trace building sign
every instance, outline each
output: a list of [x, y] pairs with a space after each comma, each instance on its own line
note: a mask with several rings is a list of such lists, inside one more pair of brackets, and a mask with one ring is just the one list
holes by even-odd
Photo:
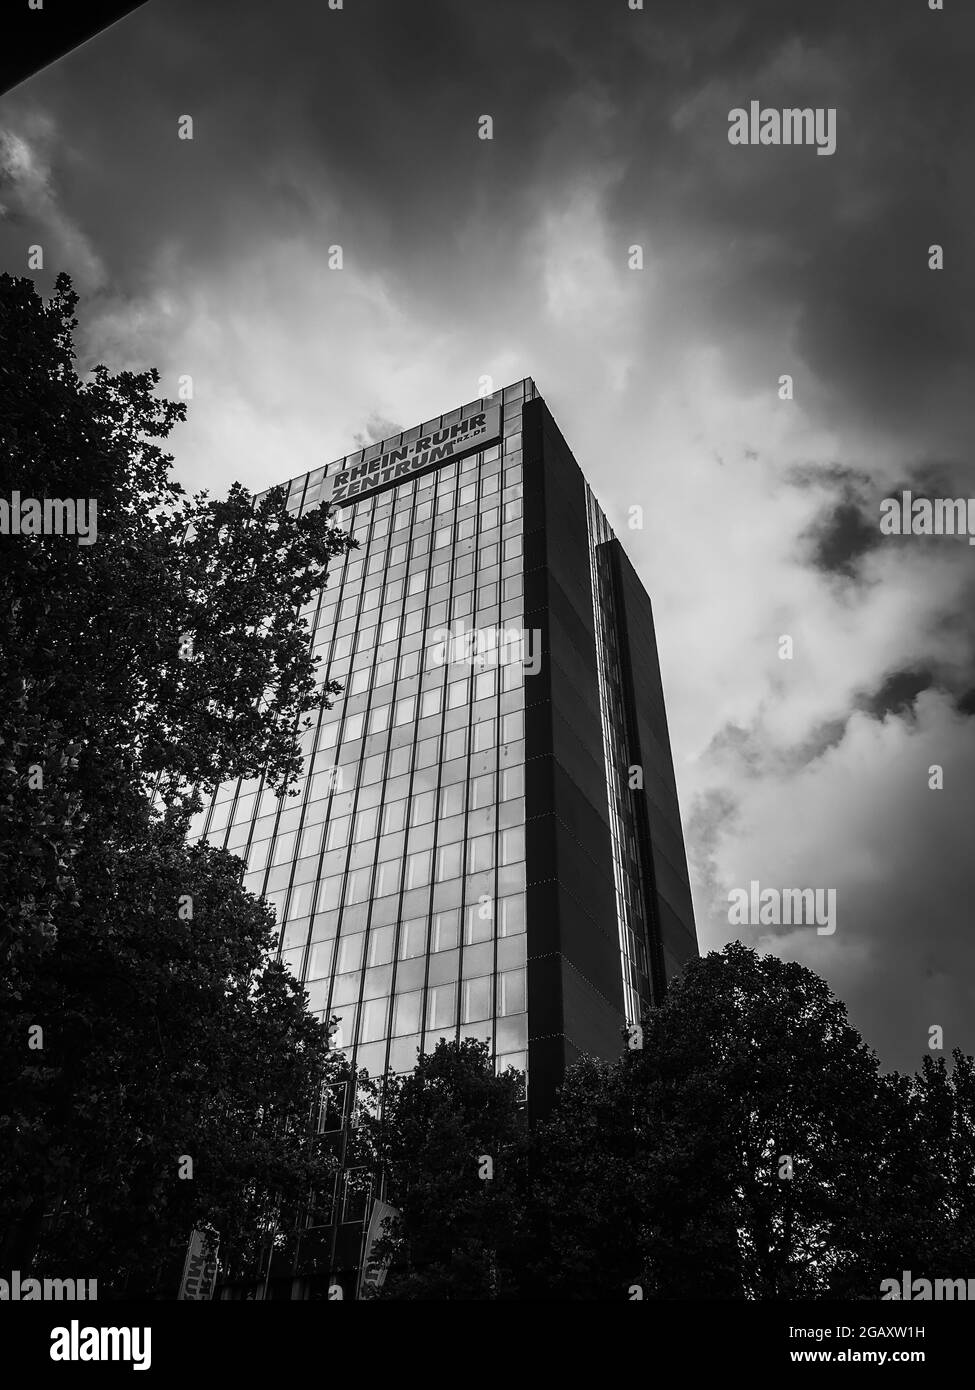
[[206, 1253], [206, 1238], [203, 1231], [196, 1228], [192, 1231], [187, 1251], [178, 1299], [199, 1301], [212, 1299], [218, 1267], [216, 1235], [209, 1259]]
[[382, 1287], [391, 1258], [379, 1259], [374, 1252], [377, 1243], [381, 1237], [389, 1235], [389, 1231], [383, 1231], [383, 1223], [386, 1218], [391, 1218], [391, 1228], [401, 1215], [398, 1209], [381, 1200], [375, 1199], [366, 1236], [360, 1276], [359, 1295], [360, 1300], [366, 1291], [378, 1291]]
[[496, 441], [501, 435], [500, 405], [470, 415], [452, 425], [444, 427], [335, 475], [329, 505], [340, 505], [348, 500], [370, 494], [446, 462], [461, 458]]

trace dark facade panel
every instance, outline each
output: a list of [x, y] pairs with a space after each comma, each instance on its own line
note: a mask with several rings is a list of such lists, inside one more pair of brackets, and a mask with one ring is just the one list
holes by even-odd
[[[524, 406], [522, 439], [525, 483], [526, 626], [537, 613], [543, 634], [544, 674], [526, 683], [546, 693], [551, 709], [529, 716], [526, 728], [526, 817], [530, 827], [534, 816], [550, 822], [537, 841], [554, 860], [529, 861], [529, 921], [528, 962], [531, 1075], [537, 1104], [544, 1105], [571, 1059], [583, 1050], [608, 1057], [618, 1054], [623, 1013], [611, 846], [608, 818], [590, 569], [586, 490], [583, 476], [542, 401], [532, 401]], [[532, 922], [532, 902], [542, 905], [541, 896], [533, 893], [532, 880], [551, 869], [554, 882], [545, 886], [546, 923]], [[547, 1034], [556, 1017], [560, 1020], [558, 1042]], [[558, 993], [558, 1005], [544, 997], [550, 990]], [[534, 760], [551, 765], [530, 772]], [[526, 690], [526, 703], [531, 702], [536, 690]]]
[[[650, 600], [617, 539], [610, 543], [618, 621], [621, 628], [621, 660], [629, 695], [631, 734], [636, 744], [632, 761], [644, 767], [644, 792], [634, 792], [642, 812], [638, 822], [643, 826], [644, 854], [648, 862], [659, 948], [665, 948], [672, 959], [682, 964], [697, 955], [692, 901], [680, 823], [679, 807]], [[673, 967], [663, 968], [662, 949], [658, 949], [658, 966], [669, 979]], [[661, 899], [670, 907], [666, 914], [661, 912]]]
[[605, 1056], [607, 1051], [607, 1039], [612, 1038], [609, 1054], [613, 1058], [622, 1050], [624, 1019], [622, 1008], [604, 995], [568, 959], [563, 959], [562, 968], [563, 994], [567, 1023], [568, 1040], [581, 1052]]

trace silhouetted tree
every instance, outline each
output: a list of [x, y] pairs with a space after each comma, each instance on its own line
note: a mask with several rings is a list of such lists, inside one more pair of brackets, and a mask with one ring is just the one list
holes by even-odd
[[969, 1222], [960, 1249], [971, 1252], [973, 1103], [971, 1062], [957, 1058], [953, 1082], [942, 1065], [926, 1064], [919, 1080], [881, 1075], [877, 1059], [847, 1020], [844, 1007], [812, 971], [736, 944], [689, 964], [662, 1004], [642, 1019], [642, 1034], [614, 1065], [584, 1061], [570, 1071], [554, 1115], [536, 1136], [535, 1198], [544, 1236], [536, 1277], [557, 1296], [575, 1298], [643, 1297], [784, 1299], [824, 1296], [879, 1297], [880, 1280], [920, 1259], [948, 1261], [953, 1220]]
[[[381, 1297], [388, 1299], [503, 1299], [517, 1296], [526, 1236], [525, 1133], [520, 1074], [510, 1068], [496, 1077], [487, 1044], [469, 1038], [458, 1043], [441, 1039], [432, 1053], [420, 1056], [413, 1074], [372, 1082], [374, 1116], [363, 1116], [362, 1131], [375, 1167], [386, 1172], [386, 1199], [403, 1214], [394, 1232], [387, 1233], [378, 1250], [392, 1259]], [[381, 1118], [375, 1115], [382, 1097]]]
[[[6, 1265], [28, 1269], [39, 1249], [49, 1259], [68, 1255], [94, 1276], [144, 1278], [159, 1243], [203, 1212], [240, 1239], [272, 1182], [287, 1192], [317, 1172], [304, 1127], [279, 1121], [306, 1111], [326, 1059], [322, 1029], [304, 1013], [300, 992], [270, 962], [267, 911], [240, 889], [241, 863], [183, 844], [187, 813], [199, 805], [192, 787], [261, 775], [282, 794], [302, 765], [297, 735], [336, 686], [317, 684], [302, 607], [324, 582], [328, 560], [349, 545], [322, 509], [295, 517], [280, 488], [257, 503], [237, 485], [224, 502], [189, 496], [169, 477], [171, 459], [160, 447], [185, 408], [154, 396], [159, 374], [95, 370], [85, 382], [74, 371], [75, 294], [64, 276], [46, 304], [26, 279], [0, 276], [0, 444], [7, 501], [82, 499], [97, 506], [93, 544], [69, 534], [0, 534], [0, 1150], [0, 1226]], [[176, 1181], [180, 1153], [194, 1157], [194, 1179]], [[41, 1240], [42, 1218], [57, 1211], [59, 1218]], [[192, 920], [179, 914], [192, 899]]]

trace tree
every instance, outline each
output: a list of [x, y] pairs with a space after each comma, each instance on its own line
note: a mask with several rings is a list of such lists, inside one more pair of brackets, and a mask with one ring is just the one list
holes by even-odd
[[[20, 1103], [4, 1119], [5, 1148], [18, 1156], [4, 1184], [4, 1202], [31, 1218], [14, 1228], [21, 1242], [6, 1251], [9, 1268], [30, 1264], [29, 1238], [36, 1240], [36, 1259], [46, 1270], [97, 1274], [102, 1292], [153, 1292], [162, 1273], [172, 1282], [161, 1290], [175, 1297], [178, 1267], [166, 1268], [166, 1252], [181, 1251], [193, 1226], [211, 1225], [219, 1232], [223, 1265], [254, 1268], [262, 1235], [275, 1215], [280, 1228], [299, 1210], [311, 1187], [325, 1186], [333, 1166], [310, 1127], [322, 1085], [342, 1078], [343, 1067], [328, 1047], [326, 1026], [307, 1012], [302, 988], [274, 957], [276, 940], [270, 908], [240, 887], [240, 861], [205, 844], [188, 847], [176, 816], [151, 827], [137, 853], [117, 857], [110, 874], [122, 905], [111, 932], [75, 929], [62, 933], [47, 969], [30, 990], [31, 1014], [45, 1041], [14, 1098]], [[44, 1212], [55, 1219], [41, 1227]]]
[[441, 1039], [432, 1053], [421, 1055], [413, 1073], [401, 1078], [387, 1077], [372, 1083], [373, 1109], [360, 1119], [361, 1140], [376, 1170], [386, 1173], [388, 1201], [402, 1213], [395, 1231], [387, 1232], [376, 1252], [393, 1260], [381, 1296], [387, 1299], [500, 1299], [517, 1296], [522, 1244], [526, 1237], [526, 1141], [520, 1074], [510, 1068], [496, 1077], [487, 1044], [474, 1039], [451, 1042]]
[[975, 1059], [954, 1049], [950, 1068], [944, 1058], [925, 1057], [919, 1073], [904, 1082], [911, 1121], [909, 1129], [902, 1133], [900, 1147], [907, 1149], [913, 1161], [911, 1181], [898, 1215], [910, 1221], [913, 1240], [895, 1269], [889, 1255], [886, 1276], [899, 1276], [903, 1268], [923, 1277], [968, 1278], [975, 1267]]
[[[295, 1014], [297, 997], [269, 964], [261, 910], [239, 887], [241, 863], [225, 864], [203, 851], [181, 859], [178, 846], [197, 793], [232, 777], [258, 778], [284, 795], [302, 766], [298, 736], [337, 686], [318, 682], [302, 610], [325, 581], [328, 561], [351, 544], [322, 507], [300, 518], [289, 512], [280, 487], [258, 502], [236, 484], [223, 502], [186, 494], [168, 475], [172, 461], [160, 447], [186, 408], [156, 397], [157, 372], [109, 374], [101, 365], [83, 382], [74, 369], [75, 294], [64, 275], [46, 304], [26, 279], [0, 276], [0, 447], [11, 515], [19, 499], [86, 501], [97, 538], [12, 532], [0, 536], [0, 1135], [6, 1161], [0, 1185], [0, 1222], [7, 1261], [26, 1269], [34, 1258], [43, 1213], [84, 1201], [90, 1216], [61, 1222], [80, 1256], [82, 1231], [92, 1249], [109, 1250], [97, 1233], [138, 1217], [135, 1195], [152, 1186], [143, 1159], [160, 1160], [190, 1132], [219, 1138], [206, 1116], [229, 1106], [229, 1137], [243, 1146], [256, 1115], [247, 1087], [260, 1079], [239, 1053], [256, 1045], [256, 1020], [264, 1014], [268, 1042], [257, 1053], [269, 1083], [293, 1082], [292, 1110], [305, 1106], [310, 1075], [322, 1061], [321, 1039]], [[206, 1200], [233, 1224], [239, 1168], [211, 1168]], [[183, 1056], [199, 1058], [211, 1042], [223, 1050], [209, 1082], [188, 1086]], [[116, 1122], [133, 1141], [92, 1171], [92, 1144]], [[155, 1237], [154, 1216], [145, 1209], [143, 1241], [125, 1245], [136, 1266]], [[212, 905], [193, 924], [173, 917], [184, 895]], [[153, 1111], [170, 1081], [183, 1106]], [[268, 1150], [264, 1172], [291, 1162], [285, 1149]], [[184, 989], [185, 1030], [166, 982]], [[119, 1193], [114, 1226], [108, 1199], [111, 1163]], [[268, 1117], [286, 1100], [264, 1091]], [[143, 1030], [154, 1017], [155, 1048]], [[157, 991], [161, 1015], [148, 1006]]]
[[159, 778], [165, 802], [197, 783], [210, 787], [227, 777], [265, 775], [272, 786], [293, 785], [301, 765], [295, 733], [338, 687], [328, 682], [318, 687], [301, 608], [324, 583], [328, 560], [350, 544], [321, 507], [300, 518], [288, 512], [282, 488], [256, 502], [237, 484], [223, 501], [188, 495], [168, 476], [172, 459], [157, 445], [185, 415], [185, 405], [156, 398], [157, 372], [111, 374], [100, 365], [84, 383], [74, 371], [75, 295], [66, 276], [58, 276], [55, 297], [44, 305], [28, 280], [1, 275], [0, 291], [0, 453], [11, 498], [91, 500], [96, 504], [97, 540], [88, 545], [66, 535], [9, 534], [0, 537], [0, 797], [10, 842], [0, 845], [3, 890], [0, 947], [13, 970], [20, 952], [51, 936], [55, 908], [74, 900], [70, 863], [85, 834], [96, 841], [131, 815], [140, 820], [146, 790]]
[[[537, 1276], [558, 1296], [571, 1297], [641, 1297], [735, 1297], [777, 1299], [828, 1296], [879, 1297], [880, 1279], [919, 1249], [938, 1246], [921, 1208], [936, 1185], [937, 1158], [918, 1147], [918, 1117], [941, 1102], [945, 1128], [960, 1135], [958, 1092], [949, 1096], [941, 1072], [930, 1068], [920, 1093], [898, 1076], [882, 1077], [877, 1060], [847, 1020], [844, 1007], [811, 970], [734, 944], [690, 964], [663, 1001], [642, 1019], [642, 1047], [626, 1049], [615, 1064], [580, 1063], [569, 1073], [554, 1115], [539, 1135], [537, 1202], [547, 1234]], [[946, 1184], [944, 1201], [954, 1211], [971, 1200], [971, 1072], [964, 1069], [957, 1083], [967, 1096], [966, 1137], [958, 1143], [957, 1181]]]

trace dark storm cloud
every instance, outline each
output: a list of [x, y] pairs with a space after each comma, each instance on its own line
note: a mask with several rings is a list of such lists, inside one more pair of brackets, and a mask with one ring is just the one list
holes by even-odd
[[[96, 125], [103, 156], [98, 165], [61, 169], [63, 187], [84, 228], [108, 202], [117, 216], [100, 230], [100, 252], [116, 273], [136, 284], [162, 225], [177, 257], [201, 269], [220, 260], [231, 242], [289, 237], [316, 227], [324, 245], [341, 241], [358, 264], [394, 267], [403, 293], [419, 301], [463, 295], [473, 253], [481, 276], [526, 276], [520, 240], [548, 191], [610, 164], [615, 172], [607, 206], [621, 254], [635, 240], [666, 254], [685, 247], [689, 262], [665, 287], [646, 327], [692, 340], [706, 328], [748, 342], [732, 363], [742, 389], [767, 389], [784, 370], [793, 373], [802, 407], [838, 421], [881, 421], [959, 454], [975, 420], [969, 386], [973, 364], [971, 315], [965, 312], [973, 197], [963, 145], [972, 112], [973, 15], [962, 5], [934, 14], [917, 0], [864, 4], [755, 0], [730, 12], [724, 0], [681, 6], [649, 1], [643, 13], [586, 0], [500, 0], [486, 7], [450, 0], [410, 5], [351, 0], [341, 12], [292, 0], [269, 9], [257, 0], [156, 0], [111, 34], [72, 57], [65, 112], [80, 144]], [[727, 111], [754, 98], [766, 105], [837, 106], [839, 144], [830, 158], [809, 150], [731, 147]], [[176, 119], [185, 112], [195, 117], [195, 141], [175, 140]], [[487, 112], [496, 123], [493, 143], [475, 140], [476, 118]], [[946, 244], [946, 270], [927, 269], [927, 246]], [[125, 209], [113, 195], [119, 186], [138, 182], [138, 200]]]
[[824, 572], [854, 579], [858, 570], [858, 561], [881, 542], [876, 516], [866, 516], [858, 499], [846, 498], [831, 506], [806, 534], [811, 546], [811, 560], [815, 567]]
[[857, 700], [857, 706], [875, 718], [882, 719], [887, 715], [893, 713], [903, 716], [911, 714], [919, 694], [936, 684], [933, 672], [926, 670], [906, 670], [891, 673], [879, 689]]
[[829, 464], [804, 464], [793, 467], [786, 475], [788, 483], [804, 491], [824, 491], [832, 495], [819, 514], [800, 538], [810, 564], [823, 573], [851, 580], [860, 578], [860, 560], [881, 543], [877, 490], [869, 475], [860, 469], [834, 462]]

